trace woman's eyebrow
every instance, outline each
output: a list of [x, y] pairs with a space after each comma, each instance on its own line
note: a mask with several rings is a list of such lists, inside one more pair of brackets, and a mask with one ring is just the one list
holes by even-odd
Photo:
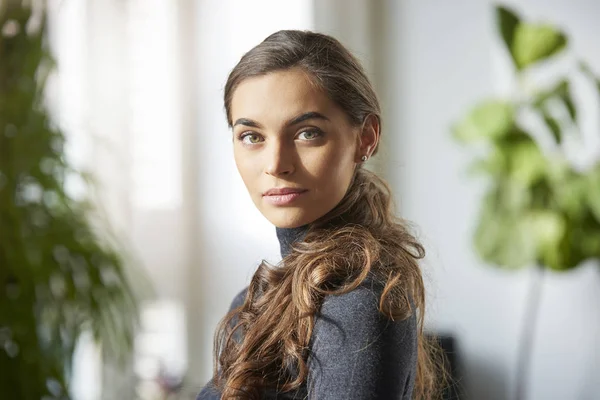
[[258, 128], [262, 128], [262, 127], [259, 123], [247, 118], [238, 118], [233, 125], [233, 127], [237, 126], [238, 125], [244, 125], [250, 127]]
[[322, 114], [317, 112], [312, 111], [310, 112], [304, 113], [296, 117], [295, 117], [286, 124], [287, 127], [292, 126], [311, 119], [319, 119], [329, 121], [329, 118]]
[[[329, 118], [319, 112], [311, 111], [299, 115], [295, 117], [286, 123], [286, 128], [303, 122], [309, 120], [314, 119], [318, 119], [322, 120], [329, 121]], [[238, 118], [233, 125], [233, 127], [240, 125], [257, 128], [262, 128], [261, 124], [253, 120], [246, 118]]]

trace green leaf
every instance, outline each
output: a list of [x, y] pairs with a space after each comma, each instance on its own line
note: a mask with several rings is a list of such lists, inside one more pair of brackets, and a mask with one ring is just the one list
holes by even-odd
[[516, 28], [520, 23], [520, 19], [515, 12], [503, 6], [496, 6], [496, 16], [497, 26], [500, 32], [500, 34], [513, 61], [516, 66], [516, 60], [515, 60], [511, 50], [513, 47], [513, 42]]
[[528, 208], [532, 200], [532, 196], [527, 185], [515, 179], [507, 179], [501, 183], [502, 191], [498, 197], [499, 207], [503, 210], [510, 212], [519, 213]]
[[579, 219], [583, 218], [586, 213], [588, 208], [587, 204], [588, 192], [590, 188], [586, 177], [578, 173], [569, 167], [567, 174], [563, 179], [553, 183], [553, 189], [554, 201], [560, 208], [564, 214], [572, 218]]
[[453, 135], [457, 140], [465, 143], [485, 139], [496, 139], [508, 135], [511, 131], [514, 125], [514, 110], [513, 105], [507, 102], [499, 100], [488, 100], [478, 105], [461, 121], [453, 126]]
[[562, 135], [560, 127], [556, 119], [549, 115], [549, 113], [545, 112], [543, 114], [543, 118], [546, 124], [553, 136], [556, 142], [556, 143], [560, 144], [562, 141]]
[[562, 93], [566, 91], [568, 83], [566, 80], [561, 80], [556, 84], [549, 89], [543, 90], [536, 94], [533, 101], [533, 105], [537, 108], [542, 108], [549, 99], [562, 96]]
[[[556, 215], [550, 226], [546, 227], [552, 231], [549, 233], [543, 231], [543, 221], [540, 226], [540, 230], [536, 231], [537, 235], [542, 235], [542, 241], [544, 238], [548, 240], [538, 251], [538, 258], [539, 262], [546, 267], [556, 271], [564, 271], [575, 267], [580, 263], [581, 259], [576, 256], [577, 253], [572, 246], [572, 226], [567, 226], [566, 220], [561, 219], [560, 215]], [[554, 237], [549, 236], [554, 235]]]
[[536, 240], [536, 244], [538, 251], [543, 251], [556, 249], [566, 233], [566, 224], [563, 217], [558, 212], [547, 210], [533, 210], [527, 217], [529, 225]]
[[586, 188], [587, 202], [591, 212], [596, 219], [597, 222], [600, 223], [600, 163], [598, 163], [588, 176], [587, 182], [588, 184]]
[[549, 90], [543, 91], [536, 95], [534, 101], [533, 105], [543, 112], [547, 111], [544, 109], [545, 103], [552, 99], [557, 99], [563, 102], [573, 122], [575, 122], [577, 117], [577, 112], [572, 98], [571, 89], [569, 81], [561, 80]]
[[576, 221], [577, 225], [573, 227], [573, 236], [572, 241], [575, 248], [574, 251], [578, 257], [580, 262], [589, 258], [593, 258], [600, 259], [600, 235], [597, 233], [600, 232], [600, 221], [593, 216], [587, 215], [582, 220]]
[[515, 61], [517, 68], [521, 70], [535, 63], [545, 59], [559, 52], [564, 49], [567, 43], [567, 37], [553, 26], [546, 24], [527, 24], [523, 23], [518, 25], [515, 30], [513, 44], [511, 48], [511, 52]]
[[574, 104], [570, 91], [567, 88], [567, 91], [561, 97], [561, 98], [564, 103], [565, 107], [566, 107], [573, 122], [576, 122], [577, 115], [577, 111]]
[[468, 166], [467, 171], [468, 175], [490, 175], [495, 177], [499, 177], [503, 175], [506, 169], [504, 164], [504, 160], [499, 152], [491, 152], [493, 153], [486, 158], [476, 159]]
[[561, 101], [564, 105], [572, 121], [577, 123], [577, 112], [571, 93], [570, 83], [565, 80], [561, 80], [550, 89], [542, 91], [535, 96], [533, 102], [533, 106], [541, 112], [546, 124], [553, 135], [557, 143], [561, 143], [562, 139], [562, 134], [560, 124], [550, 113], [547, 104], [549, 101], [556, 100]]
[[498, 150], [502, 153], [506, 163], [507, 168], [507, 172], [511, 179], [519, 183], [528, 187], [545, 175], [548, 165], [548, 161], [537, 144], [528, 134], [522, 132], [508, 137], [498, 143]]
[[502, 200], [505, 195], [506, 187], [499, 185], [493, 189], [485, 196], [480, 213], [474, 239], [475, 248], [480, 257], [484, 260], [495, 265], [512, 269], [523, 267], [534, 262], [536, 258], [536, 243], [526, 219], [522, 212], [507, 209]]
[[546, 172], [546, 176], [548, 177], [550, 182], [554, 184], [561, 184], [564, 180], [569, 178], [569, 174], [572, 172], [572, 168], [564, 155], [560, 154], [561, 155], [556, 155], [549, 160], [548, 164], [548, 168]]

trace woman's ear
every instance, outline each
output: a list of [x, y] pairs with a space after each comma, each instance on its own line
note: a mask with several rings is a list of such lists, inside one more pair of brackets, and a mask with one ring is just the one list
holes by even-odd
[[363, 162], [371, 156], [377, 147], [380, 136], [380, 128], [379, 119], [376, 115], [370, 114], [364, 119], [359, 136], [356, 157], [356, 162]]

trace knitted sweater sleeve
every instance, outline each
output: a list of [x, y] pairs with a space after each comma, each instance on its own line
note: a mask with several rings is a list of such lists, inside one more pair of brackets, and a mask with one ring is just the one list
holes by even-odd
[[417, 327], [415, 314], [403, 321], [392, 321], [378, 311], [379, 293], [368, 286], [361, 286], [350, 292], [342, 295], [326, 297], [316, 320], [309, 348], [309, 374], [307, 382], [309, 399], [330, 400], [338, 399], [357, 400], [396, 399], [410, 399], [413, 391], [417, 358]]

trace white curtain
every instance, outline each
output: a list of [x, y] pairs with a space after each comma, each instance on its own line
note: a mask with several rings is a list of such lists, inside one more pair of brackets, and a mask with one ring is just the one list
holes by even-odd
[[[50, 39], [58, 65], [57, 72], [49, 87], [54, 113], [68, 136], [70, 160], [79, 167], [92, 172], [99, 181], [100, 203], [109, 218], [113, 230], [133, 251], [153, 281], [157, 297], [142, 302], [142, 325], [131, 366], [120, 371], [102, 364], [98, 351], [87, 336], [81, 343], [76, 360], [73, 393], [76, 399], [97, 399], [134, 398], [133, 381], [155, 376], [161, 368], [172, 374], [182, 374], [186, 368], [185, 324], [183, 315], [185, 259], [188, 251], [182, 247], [185, 217], [183, 208], [181, 107], [177, 20], [177, 4], [171, 1], [99, 0], [58, 0], [49, 2], [51, 14]], [[153, 389], [139, 384], [139, 394], [149, 393]]]

